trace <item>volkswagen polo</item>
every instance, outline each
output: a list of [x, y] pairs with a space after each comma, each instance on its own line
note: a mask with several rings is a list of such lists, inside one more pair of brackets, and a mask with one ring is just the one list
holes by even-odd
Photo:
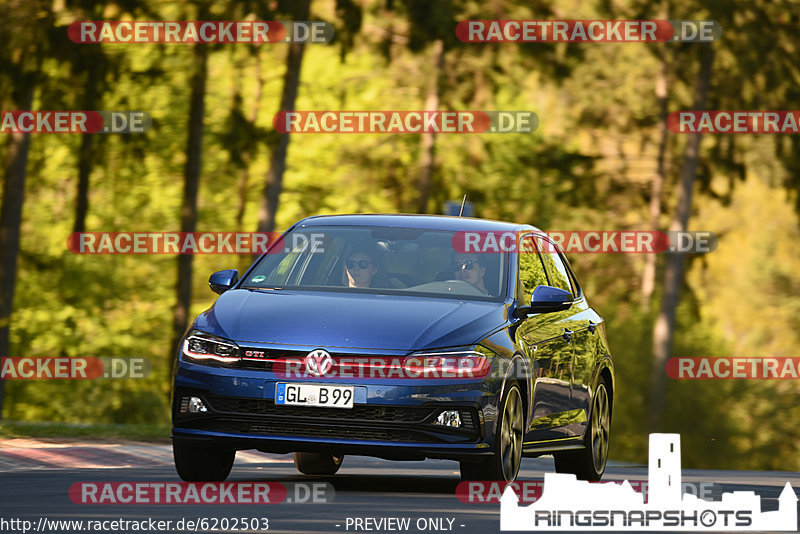
[[346, 455], [365, 455], [395, 460], [451, 459], [459, 462], [462, 478], [473, 480], [515, 480], [522, 458], [553, 454], [557, 471], [573, 473], [584, 479], [599, 480], [605, 469], [614, 396], [614, 371], [602, 317], [591, 307], [573, 271], [557, 244], [533, 226], [466, 218], [406, 215], [344, 215], [309, 217], [295, 224], [240, 276], [233, 268], [212, 274], [208, 284], [219, 296], [214, 304], [195, 319], [182, 340], [174, 371], [172, 414], [174, 459], [179, 476], [186, 481], [222, 481], [229, 475], [237, 450], [254, 449], [269, 453], [292, 454], [297, 469], [304, 474], [333, 475]]

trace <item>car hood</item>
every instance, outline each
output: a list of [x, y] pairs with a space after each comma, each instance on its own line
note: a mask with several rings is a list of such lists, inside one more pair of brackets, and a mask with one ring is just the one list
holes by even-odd
[[474, 344], [506, 322], [507, 312], [504, 303], [372, 294], [343, 294], [281, 290], [267, 291], [236, 289], [223, 293], [211, 308], [199, 316], [195, 323], [195, 328], [239, 342], [263, 343], [309, 347], [410, 351]]

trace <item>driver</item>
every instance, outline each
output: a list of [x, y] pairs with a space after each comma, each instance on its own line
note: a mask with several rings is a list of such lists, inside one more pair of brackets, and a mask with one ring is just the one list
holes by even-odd
[[473, 253], [459, 253], [454, 256], [453, 265], [454, 275], [455, 279], [467, 282], [472, 284], [486, 294], [489, 293], [484, 284], [484, 277], [487, 267], [481, 266], [477, 254]]
[[344, 264], [343, 281], [348, 287], [363, 288], [371, 287], [375, 275], [378, 271], [379, 264], [378, 260], [378, 256], [375, 251], [365, 247], [352, 251]]

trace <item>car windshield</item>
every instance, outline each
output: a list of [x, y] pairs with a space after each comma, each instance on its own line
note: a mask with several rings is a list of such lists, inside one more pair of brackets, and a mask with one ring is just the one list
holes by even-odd
[[454, 231], [413, 228], [348, 226], [309, 226], [293, 229], [263, 255], [238, 287], [254, 289], [290, 289], [411, 295], [477, 300], [502, 301], [506, 292], [508, 258], [506, 253], [461, 254], [453, 248]]

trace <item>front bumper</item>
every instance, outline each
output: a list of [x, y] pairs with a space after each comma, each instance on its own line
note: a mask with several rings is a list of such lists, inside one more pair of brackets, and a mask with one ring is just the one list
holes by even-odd
[[[497, 413], [491, 388], [481, 380], [462, 381], [448, 380], [424, 381], [394, 380], [324, 381], [328, 383], [355, 385], [355, 406], [351, 409], [276, 405], [274, 401], [275, 385], [283, 381], [270, 373], [214, 368], [180, 361], [173, 393], [173, 439], [182, 442], [284, 453], [299, 451], [368, 455], [392, 459], [448, 458], [459, 459], [493, 454], [490, 445], [493, 441], [485, 415]], [[205, 413], [178, 413], [182, 397], [199, 396], [208, 409]], [[454, 428], [433, 424], [440, 412], [445, 409], [459, 411], [463, 426]]]

